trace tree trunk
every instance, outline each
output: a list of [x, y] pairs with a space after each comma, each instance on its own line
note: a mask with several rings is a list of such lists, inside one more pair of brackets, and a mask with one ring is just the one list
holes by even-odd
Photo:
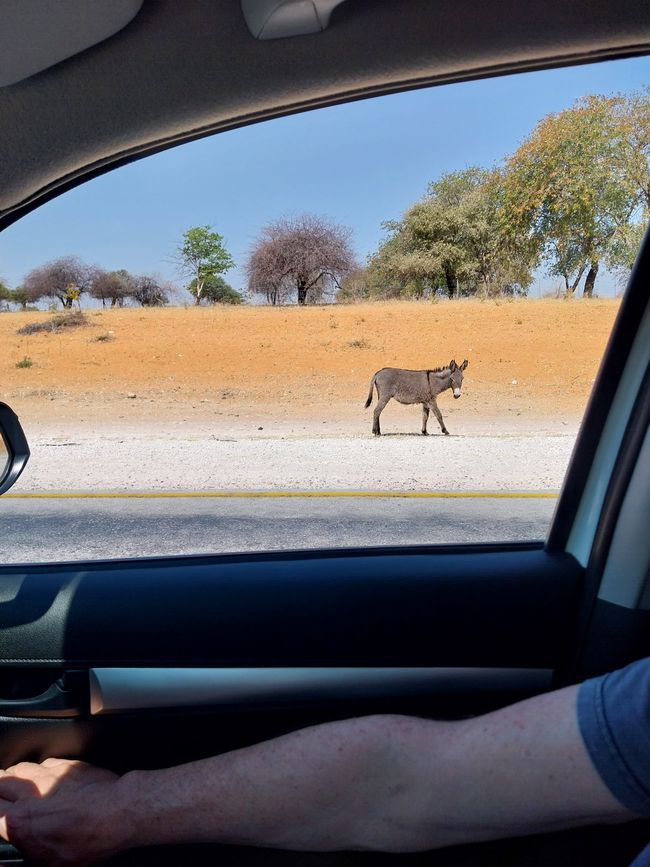
[[307, 290], [307, 286], [304, 284], [298, 284], [298, 305], [306, 305]]
[[599, 264], [597, 261], [591, 263], [590, 269], [586, 278], [583, 293], [583, 297], [592, 299], [593, 295], [594, 286], [599, 268]]
[[586, 266], [582, 266], [578, 271], [576, 276], [572, 284], [568, 285], [568, 280], [566, 276], [565, 277], [566, 286], [565, 297], [572, 298], [584, 273]]
[[453, 271], [450, 267], [445, 267], [445, 277], [447, 293], [450, 299], [454, 299], [454, 294], [457, 289], [458, 282], [455, 275]]

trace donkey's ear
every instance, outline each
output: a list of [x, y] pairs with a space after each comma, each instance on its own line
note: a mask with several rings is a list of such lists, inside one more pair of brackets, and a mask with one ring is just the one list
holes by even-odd
[[450, 363], [449, 364], [449, 368], [452, 373], [456, 370], [457, 366], [456, 362], [452, 359]]
[[468, 365], [468, 361], [466, 358], [461, 365], [460, 368], [461, 372], [462, 371], [466, 369]]

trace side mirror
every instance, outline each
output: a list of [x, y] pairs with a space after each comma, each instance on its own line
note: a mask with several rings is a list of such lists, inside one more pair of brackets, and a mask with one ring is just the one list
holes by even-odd
[[9, 406], [4, 403], [0, 402], [0, 494], [5, 493], [14, 485], [27, 463], [30, 453], [27, 441], [17, 416]]

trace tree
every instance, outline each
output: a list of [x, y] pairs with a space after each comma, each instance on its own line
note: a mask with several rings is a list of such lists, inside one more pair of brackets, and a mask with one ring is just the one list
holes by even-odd
[[619, 232], [608, 250], [607, 265], [615, 275], [619, 284], [624, 287], [627, 283], [641, 245], [646, 228], [646, 221], [644, 220], [625, 227], [623, 231]]
[[376, 297], [421, 297], [442, 292], [451, 297], [466, 294], [496, 295], [505, 292], [524, 294], [532, 279], [531, 270], [533, 260], [527, 244], [504, 233], [499, 227], [496, 217], [502, 197], [501, 173], [470, 166], [467, 170], [445, 174], [430, 185], [424, 198], [409, 208], [402, 220], [384, 223], [389, 235], [369, 261], [370, 293]]
[[339, 290], [336, 294], [336, 299], [337, 303], [353, 303], [365, 301], [370, 297], [368, 272], [366, 268], [356, 268], [344, 277], [341, 281]]
[[13, 292], [0, 281], [0, 305], [5, 304], [8, 308], [8, 304], [14, 300], [13, 296]]
[[159, 278], [151, 275], [140, 275], [132, 278], [132, 285], [130, 296], [143, 307], [164, 306], [169, 302], [169, 288], [163, 285]]
[[35, 268], [27, 274], [21, 287], [27, 297], [29, 303], [34, 303], [43, 298], [57, 298], [65, 309], [71, 309], [75, 300], [79, 299], [80, 295], [90, 289], [96, 270], [93, 266], [89, 266], [76, 257], [70, 256], [57, 259]]
[[583, 293], [586, 298], [592, 296], [599, 267], [631, 222], [641, 202], [642, 188], [634, 177], [639, 169], [639, 150], [629, 140], [630, 125], [625, 100], [621, 97], [590, 96], [580, 100], [571, 108], [544, 118], [530, 136], [507, 162], [504, 180], [504, 193], [501, 223], [512, 236], [526, 235], [537, 250], [538, 255], [549, 263], [549, 272], [563, 277], [567, 295], [573, 295], [582, 276], [586, 273]]
[[646, 220], [650, 211], [650, 85], [647, 85], [643, 90], [618, 99], [614, 106], [621, 129], [622, 142], [624, 146], [620, 158], [624, 172], [632, 186], [637, 190]]
[[[201, 297], [197, 303], [202, 300], [209, 304], [221, 303], [224, 304], [242, 304], [242, 299], [241, 294], [234, 289], [219, 275], [209, 275], [204, 282]], [[188, 291], [197, 299], [198, 287], [196, 280], [192, 280], [188, 287]]]
[[124, 303], [134, 293], [134, 278], [124, 269], [109, 272], [99, 269], [94, 273], [89, 293], [92, 297], [101, 301], [104, 308], [109, 300], [111, 308], [116, 306], [123, 307]]
[[27, 291], [21, 286], [9, 291], [11, 296], [10, 301], [20, 306], [25, 311], [29, 305], [35, 303], [36, 299], [32, 299]]
[[295, 298], [299, 305], [320, 300], [328, 292], [335, 288], [340, 288], [340, 281], [356, 267], [355, 257], [351, 245], [351, 230], [320, 217], [312, 215], [303, 215], [294, 219], [280, 219], [265, 226], [250, 252], [246, 266], [249, 290], [254, 293], [264, 295], [270, 304], [280, 304]]
[[212, 230], [211, 226], [199, 226], [188, 229], [183, 235], [183, 240], [176, 252], [175, 260], [184, 276], [190, 278], [195, 287], [193, 293], [197, 305], [201, 303], [206, 281], [224, 273], [233, 267], [235, 263], [225, 247], [223, 237]]

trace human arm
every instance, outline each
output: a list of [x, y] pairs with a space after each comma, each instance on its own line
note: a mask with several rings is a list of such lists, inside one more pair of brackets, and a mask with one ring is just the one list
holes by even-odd
[[[409, 851], [634, 818], [612, 795], [595, 770], [580, 735], [576, 713], [576, 687], [569, 687], [472, 719], [455, 722], [437, 722], [397, 716], [375, 716], [317, 726], [223, 755], [160, 771], [138, 771], [81, 785], [82, 775], [65, 777], [41, 798], [16, 793], [16, 779], [32, 780], [39, 766], [25, 765], [0, 778], [1, 833], [40, 863], [83, 865], [125, 848], [154, 844], [209, 841], [302, 850], [371, 849], [389, 851]], [[57, 861], [61, 850], [76, 852], [77, 860]]]

